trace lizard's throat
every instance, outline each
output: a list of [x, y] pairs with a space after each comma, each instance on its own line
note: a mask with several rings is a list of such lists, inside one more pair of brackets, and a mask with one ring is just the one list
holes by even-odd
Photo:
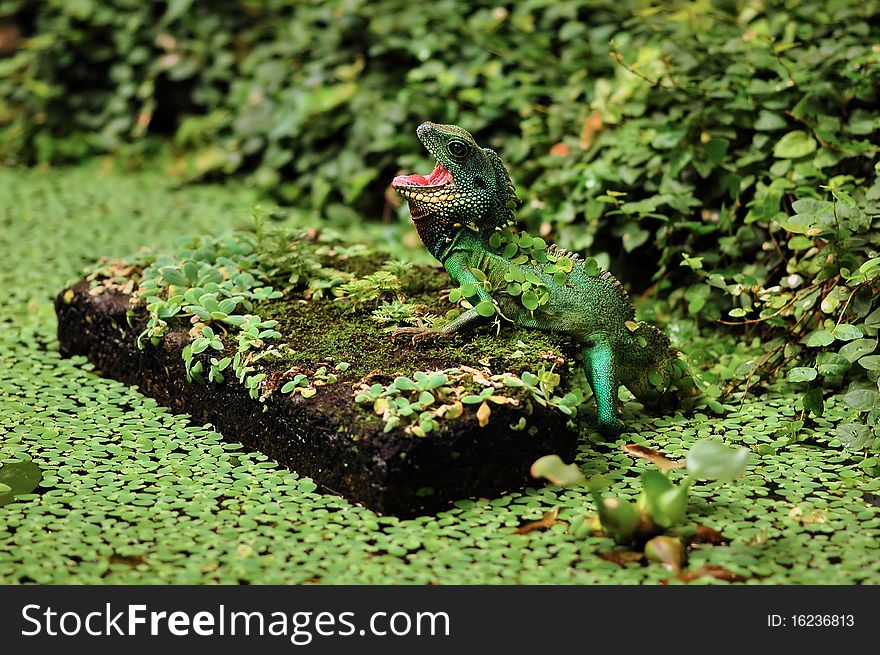
[[415, 209], [411, 204], [411, 214], [413, 218], [413, 222], [422, 241], [428, 250], [438, 259], [445, 248], [462, 227], [455, 219], [448, 215], [437, 213], [426, 213], [416, 218]]

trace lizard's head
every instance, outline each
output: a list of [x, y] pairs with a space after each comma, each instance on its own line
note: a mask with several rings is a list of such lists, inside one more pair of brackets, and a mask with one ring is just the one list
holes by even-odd
[[413, 174], [397, 176], [392, 180], [392, 187], [408, 201], [412, 218], [428, 248], [434, 251], [438, 240], [447, 238], [463, 225], [471, 224], [487, 234], [510, 223], [513, 217], [509, 204], [516, 196], [508, 174], [501, 160], [493, 150], [479, 147], [469, 132], [455, 125], [443, 125], [426, 122], [418, 127], [417, 134], [426, 148], [437, 160], [436, 168], [428, 175]]

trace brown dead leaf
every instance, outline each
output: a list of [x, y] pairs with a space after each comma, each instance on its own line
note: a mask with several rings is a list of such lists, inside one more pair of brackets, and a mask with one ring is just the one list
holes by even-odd
[[621, 448], [634, 457], [642, 458], [650, 461], [654, 464], [665, 474], [671, 470], [677, 468], [682, 468], [686, 465], [684, 463], [668, 459], [663, 454], [656, 450], [637, 444], [626, 444]]
[[604, 126], [600, 112], [594, 111], [585, 121], [582, 127], [579, 146], [583, 149], [587, 149], [594, 143], [597, 136], [602, 130]]
[[8, 56], [14, 54], [20, 47], [22, 40], [22, 33], [17, 24], [11, 23], [0, 23], [0, 56]]
[[114, 552], [109, 559], [110, 564], [120, 564], [132, 567], [136, 567], [147, 562], [147, 559], [145, 555], [122, 555]]
[[708, 526], [701, 524], [697, 526], [695, 534], [690, 543], [702, 543], [716, 545], [728, 543], [730, 541], [716, 530]]
[[519, 527], [515, 530], [515, 534], [525, 534], [537, 530], [545, 530], [558, 523], [562, 523], [561, 521], [557, 521], [558, 508], [553, 509], [544, 513], [541, 519], [527, 523]]
[[616, 549], [599, 555], [604, 560], [618, 564], [622, 566], [628, 563], [638, 561], [643, 558], [643, 553], [625, 549]]
[[[461, 366], [460, 369], [465, 373], [469, 374], [474, 382], [486, 386], [498, 387], [502, 385], [492, 381], [486, 376], [490, 374], [485, 371], [469, 366]], [[460, 379], [465, 376], [461, 376], [457, 379]]]
[[732, 572], [720, 566], [707, 564], [694, 571], [682, 571], [675, 576], [683, 582], [688, 583], [699, 578], [708, 576], [721, 580], [729, 582], [743, 582], [746, 578], [738, 574]]
[[567, 157], [570, 153], [570, 146], [564, 142], [560, 142], [553, 145], [550, 149], [550, 154], [555, 156], [562, 157]]

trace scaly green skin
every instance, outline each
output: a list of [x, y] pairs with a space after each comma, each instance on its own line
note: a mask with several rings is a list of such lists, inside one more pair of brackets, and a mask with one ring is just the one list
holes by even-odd
[[[504, 165], [495, 152], [478, 146], [470, 134], [457, 126], [423, 123], [416, 134], [439, 163], [432, 176], [397, 176], [391, 184], [409, 202], [412, 218], [425, 245], [458, 283], [477, 290], [469, 299], [471, 307], [442, 329], [399, 328], [394, 335], [412, 334], [414, 339], [434, 335], [450, 335], [486, 320], [486, 307], [520, 326], [568, 335], [580, 345], [582, 364], [597, 401], [598, 429], [607, 436], [618, 435], [625, 427], [616, 415], [617, 392], [621, 382], [641, 401], [655, 402], [664, 396], [683, 371], [676, 363], [678, 356], [665, 335], [654, 326], [635, 322], [635, 311], [622, 286], [610, 273], [597, 269], [594, 260], [585, 260], [554, 246], [545, 249], [509, 248], [516, 256], [504, 256], [504, 246], [517, 240], [507, 228], [514, 218], [511, 208], [516, 197]], [[516, 282], [526, 276], [543, 302], [528, 310]]]

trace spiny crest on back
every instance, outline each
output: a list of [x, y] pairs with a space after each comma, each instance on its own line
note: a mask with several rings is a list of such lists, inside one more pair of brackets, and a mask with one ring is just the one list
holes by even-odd
[[[609, 284], [624, 301], [629, 301], [629, 296], [626, 290], [622, 284], [610, 271], [602, 270], [598, 276], [599, 279]], [[547, 249], [547, 254], [559, 257], [566, 257], [573, 261], [577, 265], [584, 261], [581, 256], [577, 253], [572, 252], [556, 244], [551, 244]]]
[[500, 157], [492, 150], [488, 148], [482, 149], [492, 164], [495, 173], [496, 183], [496, 193], [499, 203], [499, 211], [490, 215], [493, 220], [488, 222], [486, 226], [480, 225], [481, 229], [486, 228], [490, 229], [504, 228], [514, 223], [515, 219], [515, 209], [521, 202], [507, 170]]
[[600, 273], [599, 278], [600, 279], [610, 284], [620, 296], [623, 300], [629, 302], [629, 296], [626, 290], [622, 284], [610, 271], [605, 270]]
[[577, 261], [581, 259], [581, 256], [577, 253], [572, 252], [556, 244], [551, 244], [547, 249], [548, 254], [553, 255], [557, 257], [567, 257], [573, 261]]

